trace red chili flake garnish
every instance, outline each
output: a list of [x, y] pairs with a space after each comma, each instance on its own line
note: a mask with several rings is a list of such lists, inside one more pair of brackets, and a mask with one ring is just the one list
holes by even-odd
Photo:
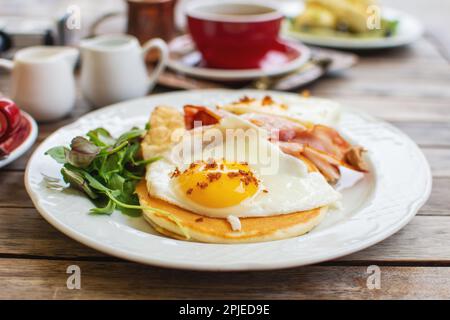
[[220, 178], [222, 174], [221, 172], [210, 172], [212, 173], [208, 173], [207, 176], [208, 180], [210, 183], [220, 179]]
[[198, 164], [194, 162], [190, 164], [189, 169], [194, 169], [197, 165]]
[[259, 182], [253, 174], [252, 172], [247, 172], [243, 170], [239, 170], [236, 172], [228, 172], [227, 175], [229, 178], [240, 177], [240, 181], [244, 183], [245, 185], [249, 185], [250, 183], [254, 183], [257, 187], [259, 183]]
[[270, 192], [266, 189], [261, 190], [265, 193], [266, 193]]
[[174, 171], [170, 174], [170, 178], [178, 177], [181, 173], [179, 169], [178, 168], [177, 166]]
[[197, 222], [203, 222], [204, 219], [202, 218], [198, 218], [194, 221]]
[[231, 178], [237, 177], [241, 174], [238, 172], [228, 172], [227, 175], [230, 179]]
[[214, 160], [208, 160], [208, 161], [205, 166], [206, 171], [207, 170], [211, 169], [215, 169], [219, 166], [217, 164]]
[[244, 97], [240, 98], [239, 102], [243, 103], [247, 103], [255, 100], [251, 98], [250, 98], [247, 96], [242, 96]]
[[249, 173], [241, 169], [240, 168], [238, 172], [240, 172], [238, 173], [244, 176], [248, 175]]
[[197, 185], [200, 189], [206, 189], [204, 188], [208, 187], [208, 183], [206, 182], [198, 182]]
[[193, 191], [193, 188], [189, 188], [186, 192], [187, 195], [191, 195]]
[[262, 105], [264, 106], [273, 104], [273, 102], [274, 102], [270, 96], [265, 96], [262, 100]]
[[249, 185], [251, 181], [252, 180], [248, 177], [244, 177], [240, 179], [245, 185]]

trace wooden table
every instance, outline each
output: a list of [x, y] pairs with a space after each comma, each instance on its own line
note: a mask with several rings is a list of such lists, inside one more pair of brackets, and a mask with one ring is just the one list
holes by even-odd
[[[323, 299], [392, 298], [450, 298], [450, 74], [447, 35], [450, 25], [443, 17], [450, 9], [450, 3], [438, 0], [420, 1], [399, 0], [390, 5], [405, 9], [424, 19], [428, 28], [426, 37], [409, 48], [364, 54], [358, 66], [340, 77], [327, 78], [309, 88], [314, 95], [332, 98], [391, 122], [405, 132], [420, 145], [431, 166], [434, 180], [432, 195], [427, 203], [409, 225], [390, 238], [368, 249], [337, 260], [312, 266], [266, 272], [211, 273], [170, 270], [131, 263], [101, 254], [70, 239], [56, 230], [40, 217], [26, 193], [23, 182], [25, 166], [31, 152], [12, 164], [0, 170], [0, 298], [83, 298], [87, 299], [120, 298], [192, 299], [205, 298]], [[89, 107], [80, 100], [72, 116], [55, 123], [40, 124], [39, 142], [60, 126], [67, 124], [89, 111]], [[71, 265], [79, 265], [82, 271], [81, 291], [66, 289], [66, 268]], [[372, 264], [381, 268], [381, 288], [372, 290], [367, 287], [367, 268]], [[0, 91], [6, 92], [7, 75], [0, 75]]]

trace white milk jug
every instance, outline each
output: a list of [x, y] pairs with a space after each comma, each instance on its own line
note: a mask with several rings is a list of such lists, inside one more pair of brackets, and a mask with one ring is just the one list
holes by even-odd
[[18, 51], [15, 55], [13, 60], [0, 59], [0, 66], [11, 71], [11, 99], [15, 101], [19, 107], [31, 114], [36, 120], [43, 121], [48, 121], [60, 118], [68, 114], [74, 106], [76, 97], [75, 84], [75, 80], [73, 71], [78, 57], [78, 50], [73, 48], [66, 47], [46, 46], [37, 46], [23, 49]]
[[[81, 87], [84, 97], [94, 105], [98, 107], [138, 97], [144, 96], [152, 89], [156, 82], [166, 63], [168, 56], [168, 48], [164, 41], [160, 39], [152, 39], [145, 43], [142, 48], [136, 38], [131, 35], [105, 35], [81, 41], [82, 68], [81, 73]], [[152, 49], [160, 50], [160, 60], [150, 76], [147, 74], [147, 70], [145, 62], [145, 57], [147, 52]]]

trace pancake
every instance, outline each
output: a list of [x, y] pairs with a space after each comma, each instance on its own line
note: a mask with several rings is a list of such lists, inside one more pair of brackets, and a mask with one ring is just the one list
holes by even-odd
[[158, 232], [171, 238], [210, 243], [245, 243], [269, 241], [284, 239], [302, 235], [310, 231], [322, 221], [325, 216], [327, 211], [327, 207], [319, 208], [312, 210], [282, 215], [263, 217], [240, 218], [241, 226], [241, 231], [233, 231], [229, 222], [225, 219], [213, 218], [200, 215], [194, 213], [178, 207], [156, 198], [151, 197], [148, 193], [145, 181], [141, 181], [136, 188], [136, 192], [139, 198], [141, 205], [163, 210], [170, 213], [171, 217], [149, 210], [143, 210], [144, 217]]

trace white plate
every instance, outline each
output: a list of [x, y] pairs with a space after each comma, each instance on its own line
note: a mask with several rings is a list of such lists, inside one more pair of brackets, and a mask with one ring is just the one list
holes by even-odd
[[7, 165], [15, 160], [21, 156], [27, 151], [31, 148], [37, 137], [38, 131], [38, 127], [34, 119], [27, 113], [23, 111], [21, 111], [22, 114], [30, 124], [31, 125], [31, 129], [29, 134], [27, 138], [15, 149], [4, 159], [0, 160], [0, 168]]
[[395, 19], [399, 21], [398, 30], [394, 36], [383, 38], [348, 38], [332, 36], [324, 36], [309, 34], [305, 32], [301, 32], [289, 30], [288, 24], [284, 24], [283, 29], [283, 36], [299, 40], [307, 44], [340, 49], [356, 49], [360, 50], [367, 49], [380, 49], [404, 46], [412, 43], [419, 39], [423, 34], [424, 28], [420, 21], [408, 14], [391, 8], [383, 8], [382, 13], [383, 17], [389, 19]]
[[[219, 81], [242, 81], [285, 74], [290, 72], [299, 68], [308, 62], [311, 56], [310, 49], [303, 45], [292, 41], [283, 40], [290, 48], [296, 50], [301, 53], [299, 57], [281, 66], [275, 68], [261, 69], [251, 69], [235, 70], [210, 68], [197, 66], [196, 61], [201, 60], [201, 54], [195, 50], [193, 43], [189, 35], [183, 35], [172, 40], [169, 44], [170, 56], [167, 65], [173, 70], [193, 77]], [[176, 58], [175, 52], [184, 52], [183, 58]]]
[[300, 237], [264, 243], [227, 245], [198, 243], [175, 240], [156, 234], [142, 218], [129, 218], [117, 212], [110, 216], [90, 216], [87, 212], [92, 206], [91, 202], [77, 192], [60, 192], [46, 188], [41, 173], [59, 178], [60, 165], [43, 153], [48, 149], [58, 145], [67, 145], [74, 136], [84, 134], [89, 130], [101, 126], [117, 135], [135, 125], [143, 126], [154, 106], [161, 104], [182, 107], [185, 103], [210, 106], [228, 101], [233, 101], [242, 96], [259, 97], [269, 94], [276, 98], [295, 97], [295, 94], [248, 90], [242, 91], [205, 90], [161, 94], [117, 104], [87, 114], [74, 123], [59, 129], [45, 140], [36, 150], [29, 161], [25, 176], [26, 188], [37, 209], [46, 220], [65, 234], [90, 247], [121, 258], [148, 264], [169, 267], [202, 270], [244, 270], [271, 269], [311, 264], [340, 257], [368, 247], [390, 236], [409, 222], [428, 198], [432, 181], [429, 167], [425, 158], [415, 143], [393, 126], [364, 114], [344, 109], [338, 128], [344, 136], [367, 149], [372, 172], [352, 186], [352, 177], [346, 174], [345, 182], [351, 186], [342, 191], [344, 198], [342, 211], [331, 211], [323, 223], [309, 234]]

